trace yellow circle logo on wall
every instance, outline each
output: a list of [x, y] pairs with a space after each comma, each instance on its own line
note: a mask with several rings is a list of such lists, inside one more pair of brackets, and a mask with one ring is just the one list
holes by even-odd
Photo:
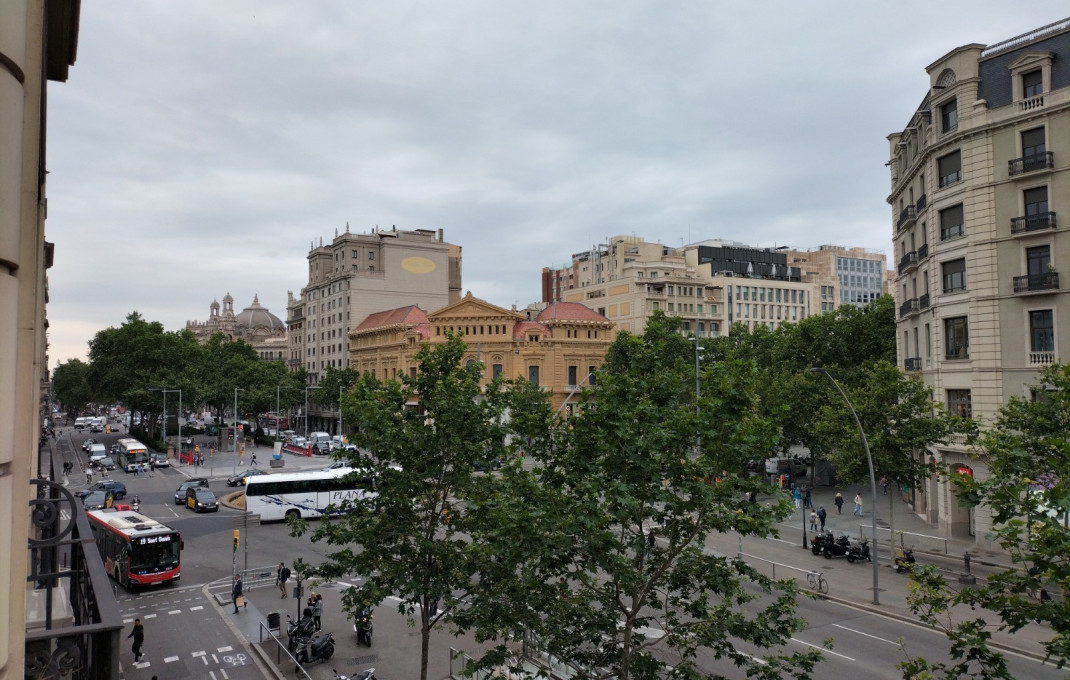
[[417, 274], [426, 274], [435, 270], [436, 266], [434, 262], [427, 258], [419, 256], [411, 256], [403, 259], [401, 263], [402, 268], [409, 272]]

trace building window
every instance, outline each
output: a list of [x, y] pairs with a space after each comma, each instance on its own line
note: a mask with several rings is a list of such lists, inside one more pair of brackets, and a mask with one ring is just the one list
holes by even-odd
[[1022, 75], [1023, 98], [1029, 98], [1043, 94], [1043, 82], [1041, 69], [1037, 69]]
[[945, 359], [969, 359], [968, 318], [963, 316], [944, 319], [945, 349]]
[[369, 251], [368, 255], [369, 255], [368, 259], [370, 260], [374, 260], [375, 259], [375, 255], [374, 251]]
[[957, 109], [957, 100], [953, 100], [940, 106], [941, 132], [946, 133], [956, 130], [958, 122]]
[[966, 418], [972, 418], [971, 390], [967, 389], [947, 389], [947, 407], [950, 415]]
[[961, 155], [960, 151], [956, 151], [940, 158], [937, 160], [938, 167], [939, 187], [945, 187], [962, 179], [961, 166]]
[[941, 240], [947, 240], [953, 238], [962, 236], [964, 232], [963, 221], [964, 223], [964, 214], [963, 205], [961, 204], [940, 211]]
[[943, 293], [952, 293], [961, 291], [966, 289], [966, 267], [965, 258], [959, 258], [942, 264], [943, 287]]
[[589, 366], [588, 376], [587, 376], [586, 380], [590, 386], [596, 386], [596, 368], [598, 367], [591, 365], [593, 366]]
[[1053, 310], [1029, 311], [1030, 337], [1030, 348], [1032, 352], [1053, 352], [1055, 348], [1054, 339], [1054, 333]]
[[1021, 136], [1022, 144], [1022, 171], [1025, 172], [1046, 167], [1047, 161], [1045, 129], [1042, 127], [1022, 132]]
[[1030, 225], [1038, 225], [1045, 224], [1048, 216], [1049, 207], [1047, 187], [1037, 187], [1023, 191], [1023, 195], [1025, 207], [1026, 227], [1028, 231]]
[[1027, 273], [1030, 277], [1037, 277], [1042, 276], [1048, 273], [1048, 269], [1051, 263], [1050, 252], [1050, 246], [1044, 245], [1028, 248], [1026, 249]]
[[501, 376], [503, 367], [501, 363], [496, 363], [492, 365], [492, 378], [497, 379]]
[[578, 367], [574, 365], [570, 365], [567, 370], [568, 374], [568, 386], [577, 386], [577, 379]]
[[539, 366], [529, 366], [528, 374], [529, 373], [528, 379], [531, 383], [537, 385], [539, 384]]

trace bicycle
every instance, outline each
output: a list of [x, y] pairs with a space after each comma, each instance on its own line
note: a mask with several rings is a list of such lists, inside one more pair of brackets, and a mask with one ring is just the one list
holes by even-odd
[[808, 572], [807, 577], [807, 581], [810, 588], [822, 594], [828, 594], [828, 583], [821, 572]]

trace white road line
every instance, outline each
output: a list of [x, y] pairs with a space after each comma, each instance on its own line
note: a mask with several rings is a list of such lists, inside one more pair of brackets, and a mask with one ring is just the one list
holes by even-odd
[[228, 679], [230, 677], [229, 676], [226, 671], [225, 668], [221, 668], [219, 669], [220, 673], [224, 679]]
[[205, 608], [202, 606], [196, 606], [190, 608], [190, 611], [197, 611], [202, 610]]
[[206, 655], [206, 651], [197, 651], [199, 652], [194, 652], [190, 655], [193, 657], [202, 657]]
[[169, 615], [173, 615], [183, 613], [182, 610], [171, 610], [167, 612]]
[[851, 632], [870, 638], [898, 646], [900, 645], [899, 641], [890, 640], [870, 634], [848, 627], [838, 624], [833, 624], [833, 626]]
[[213, 670], [209, 672], [209, 676], [212, 680], [216, 680], [216, 678], [215, 671]]
[[171, 663], [179, 660], [179, 656], [173, 656], [171, 657], [165, 657], [164, 660], [165, 663]]
[[134, 619], [132, 618], [127, 618], [123, 619], [123, 624], [132, 623]]
[[812, 644], [793, 637], [790, 640], [807, 646], [819, 650], [824, 654], [831, 654], [842, 658], [849, 661], [856, 661], [856, 659], [829, 650], [821, 646]]
[[134, 667], [140, 669], [146, 668], [150, 667], [151, 663], [146, 661], [147, 662], [138, 662], [133, 664]]
[[217, 649], [217, 652], [220, 653], [231, 651], [234, 649], [230, 646], [225, 646]]
[[152, 614], [145, 614], [143, 618], [147, 619], [156, 618], [157, 616], [158, 615], [154, 613]]

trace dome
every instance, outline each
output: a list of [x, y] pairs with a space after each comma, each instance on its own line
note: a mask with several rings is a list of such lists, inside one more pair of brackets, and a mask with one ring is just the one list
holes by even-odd
[[236, 326], [247, 329], [254, 329], [260, 327], [269, 329], [273, 331], [285, 331], [286, 326], [285, 323], [267, 309], [260, 305], [258, 300], [258, 296], [254, 296], [254, 302], [235, 316], [235, 322]]

